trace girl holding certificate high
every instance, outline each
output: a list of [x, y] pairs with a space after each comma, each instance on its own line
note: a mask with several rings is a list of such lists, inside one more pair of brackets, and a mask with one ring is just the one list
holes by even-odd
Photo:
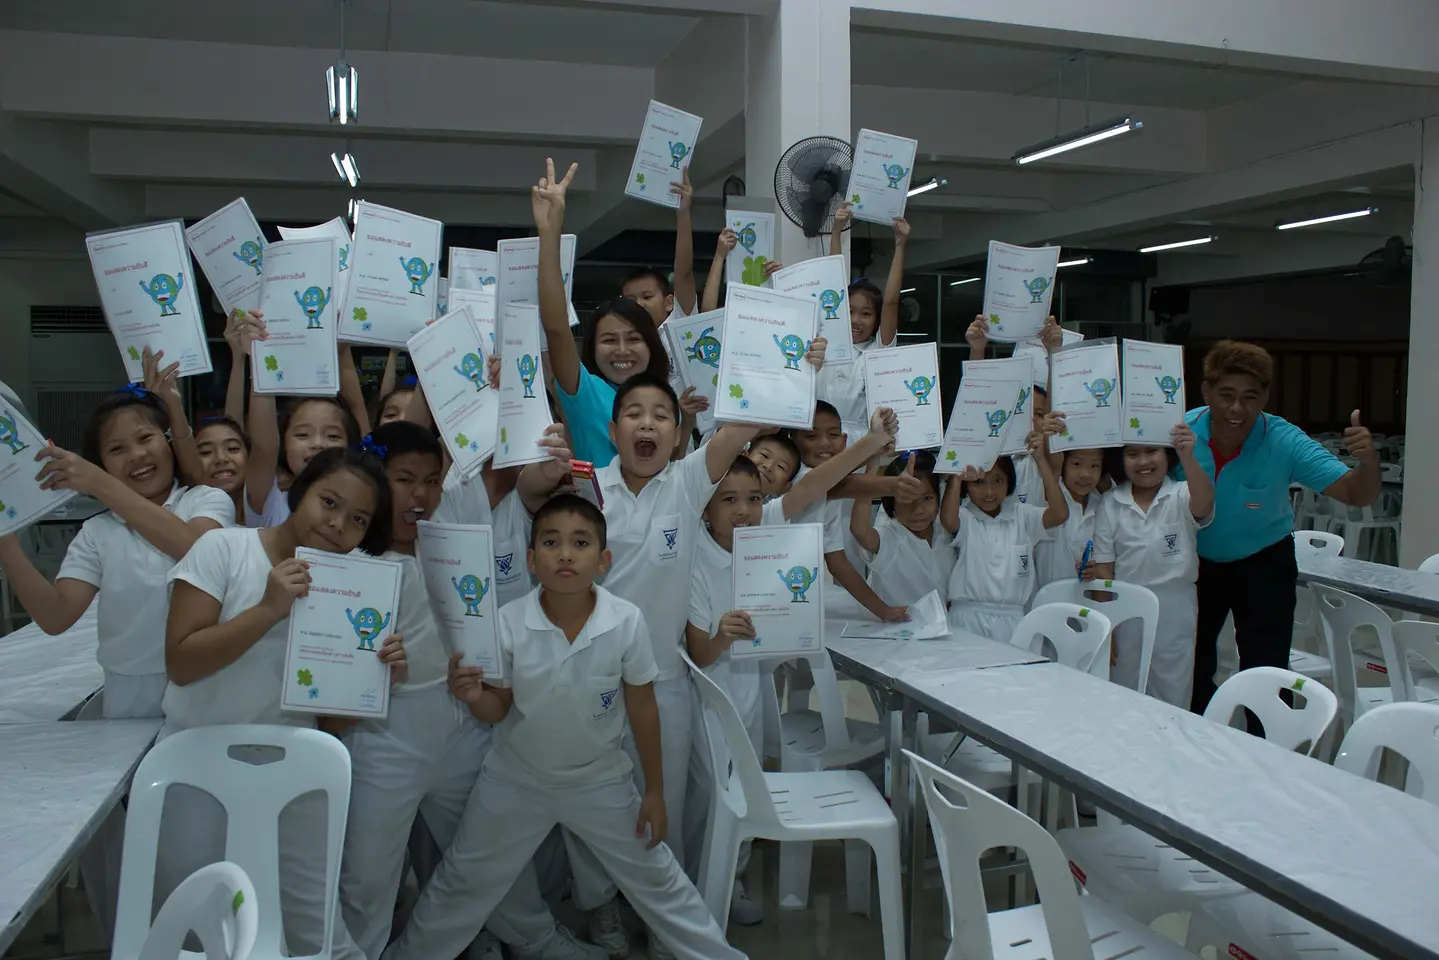
[[[1124, 477], [1101, 501], [1095, 532], [1093, 558], [1097, 577], [1136, 583], [1153, 590], [1161, 604], [1146, 693], [1156, 698], [1187, 709], [1190, 705], [1194, 674], [1198, 568], [1196, 532], [1209, 524], [1214, 512], [1214, 483], [1194, 457], [1195, 435], [1189, 426], [1181, 423], [1171, 431], [1173, 448], [1131, 445], [1106, 451], [1111, 477]], [[1140, 653], [1139, 623], [1132, 621], [1115, 627], [1113, 644], [1116, 658], [1112, 680], [1136, 687]], [[1186, 480], [1172, 480], [1168, 473], [1176, 466], [1183, 466]]]
[[1087, 581], [1095, 578], [1092, 549], [1098, 512], [1104, 496], [1098, 488], [1105, 477], [1104, 449], [1075, 449], [1064, 452], [1060, 473], [1060, 491], [1065, 498], [1069, 514], [1064, 524], [1053, 531], [1051, 539], [1036, 545], [1037, 587], [1042, 588], [1050, 583], [1078, 577]]
[[[314, 456], [290, 486], [286, 520], [264, 529], [211, 530], [168, 575], [173, 587], [165, 636], [165, 661], [170, 680], [164, 699], [165, 720], [160, 739], [182, 729], [223, 724], [313, 725], [314, 715], [282, 712], [280, 702], [291, 606], [309, 591], [307, 565], [293, 556], [301, 546], [343, 555], [357, 549], [376, 557], [389, 545], [392, 520], [390, 487], [380, 462], [369, 454], [334, 448]], [[279, 829], [279, 872], [286, 943], [296, 956], [323, 952], [325, 797], [317, 793], [300, 798], [282, 813]], [[168, 793], [156, 869], [157, 891], [162, 897], [198, 867], [223, 859], [225, 835], [221, 810], [212, 798], [192, 789], [174, 786]], [[342, 922], [336, 922], [330, 955], [338, 960], [364, 960]], [[395, 633], [376, 654], [392, 666], [393, 678], [403, 681], [405, 661], [402, 637]]]
[[868, 585], [887, 602], [906, 608], [934, 590], [945, 596], [955, 560], [952, 536], [946, 536], [939, 518], [940, 487], [933, 455], [927, 451], [914, 451], [881, 468], [878, 458], [870, 459], [869, 473], [919, 481], [924, 486], [905, 497], [888, 496], [881, 499], [882, 513], [876, 524], [870, 502], [855, 500], [850, 512], [850, 529], [865, 555], [868, 565]]
[[52, 445], [35, 452], [42, 489], [73, 490], [97, 498], [110, 510], [87, 521], [70, 546], [53, 585], [34, 567], [15, 534], [0, 538], [0, 566], [23, 607], [46, 634], [55, 635], [71, 628], [99, 594], [97, 659], [104, 670], [103, 714], [107, 719], [159, 717], [166, 684], [163, 633], [167, 604], [167, 575], [205, 533], [234, 523], [234, 507], [225, 492], [205, 485], [186, 489], [177, 482], [177, 465], [169, 437], [172, 420], [159, 396], [141, 386], [128, 386], [103, 401], [91, 415], [84, 432], [83, 457]]
[[1050, 530], [1063, 524], [1068, 516], [1068, 507], [1049, 457], [1043, 454], [1049, 436], [1059, 433], [1063, 414], [1050, 413], [1028, 438], [1030, 454], [1042, 479], [1046, 507], [1023, 503], [1011, 497], [1015, 489], [1015, 468], [1010, 456], [1001, 456], [990, 470], [982, 472], [973, 466], [946, 487], [941, 507], [942, 525], [954, 535], [958, 556], [948, 584], [950, 627], [1007, 642], [1011, 639], [1034, 588], [1033, 554], [1036, 543], [1048, 539]]

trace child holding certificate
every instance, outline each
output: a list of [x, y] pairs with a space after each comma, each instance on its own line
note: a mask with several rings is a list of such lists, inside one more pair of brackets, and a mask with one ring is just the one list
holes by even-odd
[[98, 498], [110, 510], [88, 520], [69, 547], [54, 584], [37, 571], [15, 534], [0, 538], [0, 566], [22, 606], [48, 635], [57, 635], [72, 627], [99, 594], [97, 659], [104, 670], [103, 712], [106, 719], [162, 716], [161, 702], [166, 686], [163, 633], [167, 603], [167, 573], [206, 532], [234, 524], [234, 507], [226, 494], [210, 486], [185, 487], [178, 482], [176, 458], [168, 438], [173, 421], [158, 395], [143, 387], [128, 386], [104, 400], [92, 414], [85, 429], [82, 456], [52, 445], [12, 450], [0, 445], [0, 456], [45, 461], [27, 468], [38, 470], [42, 489], [71, 490]]
[[[454, 668], [450, 688], [480, 722], [497, 724], [495, 742], [449, 852], [420, 897], [405, 933], [385, 953], [386, 960], [428, 960], [459, 955], [491, 914], [554, 826], [562, 825], [598, 856], [640, 916], [677, 957], [722, 960], [743, 956], [725, 944], [723, 934], [667, 845], [666, 794], [657, 785], [684, 774], [666, 765], [655, 682], [659, 674], [644, 616], [637, 607], [594, 583], [611, 565], [606, 518], [591, 503], [567, 494], [547, 502], [536, 514], [527, 562], [542, 586], [500, 611], [499, 636], [504, 679], [490, 686], [478, 668]], [[633, 757], [624, 748], [626, 723], [650, 790], [637, 790], [631, 772]], [[688, 478], [669, 477], [666, 486], [688, 483]], [[705, 452], [691, 454], [703, 467]]]
[[1052, 538], [1036, 545], [1037, 589], [1054, 582], [1077, 578], [1091, 580], [1095, 577], [1092, 555], [1096, 521], [1104, 495], [1097, 488], [1105, 476], [1104, 449], [1071, 449], [1063, 454], [1059, 488], [1067, 504], [1069, 515], [1064, 524], [1052, 531]]
[[244, 477], [249, 451], [249, 440], [239, 423], [224, 414], [199, 419], [195, 428], [196, 449], [200, 459], [200, 482], [220, 490], [230, 497], [235, 509], [236, 522], [244, 526]]
[[[1142, 585], [1153, 591], [1160, 601], [1160, 613], [1146, 690], [1147, 694], [1170, 704], [1188, 709], [1194, 680], [1198, 561], [1196, 533], [1214, 517], [1214, 482], [1194, 457], [1195, 435], [1186, 423], [1171, 429], [1172, 447], [1131, 445], [1106, 451], [1108, 466], [1117, 483], [1100, 505], [1092, 552], [1097, 577], [1117, 579]], [[1137, 622], [1116, 626], [1113, 644], [1116, 658], [1113, 680], [1135, 687], [1137, 682], [1141, 643]], [[1182, 465], [1186, 480], [1170, 480], [1169, 471]]]
[[939, 519], [939, 480], [934, 471], [935, 457], [927, 451], [914, 451], [881, 468], [878, 458], [870, 459], [869, 472], [912, 481], [917, 489], [903, 496], [889, 496], [882, 499], [882, 512], [877, 523], [868, 502], [855, 501], [850, 517], [850, 529], [865, 554], [869, 569], [867, 584], [881, 597], [898, 606], [909, 607], [933, 590], [945, 595], [955, 559], [952, 537], [945, 535]]
[[1032, 560], [1035, 543], [1050, 537], [1048, 531], [1065, 523], [1069, 511], [1048, 456], [1042, 454], [1047, 436], [1058, 433], [1063, 418], [1051, 413], [1028, 438], [1030, 454], [1043, 481], [1046, 507], [1023, 503], [1011, 498], [1015, 485], [1015, 470], [1011, 457], [1001, 456], [993, 468], [983, 474], [975, 467], [968, 468], [959, 483], [949, 482], [941, 504], [941, 519], [946, 529], [954, 534], [958, 555], [946, 592], [950, 601], [949, 617], [950, 627], [1008, 643], [1035, 586]]
[[[165, 661], [170, 680], [164, 699], [165, 722], [160, 737], [185, 729], [222, 724], [262, 724], [313, 725], [314, 715], [282, 712], [281, 694], [291, 606], [308, 592], [309, 572], [294, 552], [301, 546], [343, 555], [357, 549], [376, 557], [388, 547], [392, 520], [390, 488], [380, 462], [373, 455], [333, 448], [314, 457], [289, 486], [289, 514], [280, 524], [261, 530], [239, 528], [209, 531], [168, 575], [173, 587], [165, 636]], [[314, 793], [289, 806], [281, 817], [278, 853], [284, 930], [288, 947], [299, 956], [323, 952], [325, 798]], [[157, 891], [162, 897], [198, 867], [223, 859], [225, 831], [214, 803], [197, 791], [175, 786], [168, 795], [157, 864]], [[405, 661], [402, 636], [393, 634], [376, 654], [403, 681]], [[335, 923], [331, 957], [363, 960], [342, 922]]]
[[[362, 721], [344, 734], [354, 770], [340, 881], [340, 898], [344, 919], [360, 950], [371, 960], [377, 960], [388, 941], [410, 827], [418, 814], [441, 850], [449, 847], [491, 744], [491, 730], [458, 707], [445, 686], [447, 658], [415, 554], [420, 521], [431, 519], [441, 505], [442, 447], [430, 431], [412, 422], [398, 421], [375, 429], [372, 446], [381, 452], [393, 504], [391, 548], [383, 557], [404, 567], [396, 630], [404, 636], [409, 678], [394, 687], [386, 719]], [[540, 896], [534, 871], [528, 865], [491, 920], [491, 926], [520, 957], [586, 957], [586, 949], [602, 960], [602, 950], [577, 943], [566, 929], [558, 927]], [[569, 450], [557, 449], [566, 464]]]

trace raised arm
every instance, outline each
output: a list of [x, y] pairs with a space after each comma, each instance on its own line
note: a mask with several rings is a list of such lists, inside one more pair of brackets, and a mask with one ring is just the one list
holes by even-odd
[[170, 444], [175, 457], [177, 477], [183, 486], [193, 486], [202, 482], [204, 474], [195, 440], [193, 428], [189, 422], [177, 384], [180, 364], [177, 362], [162, 368], [164, 350], [153, 354], [147, 346], [142, 355], [142, 365], [145, 388], [151, 391], [165, 406], [170, 422]]
[[705, 446], [706, 463], [711, 483], [716, 485], [725, 476], [735, 459], [754, 438], [760, 435], [763, 428], [753, 425], [739, 423], [723, 424]]
[[252, 337], [248, 333], [250, 326], [245, 312], [236, 308], [227, 318], [224, 337], [231, 349], [231, 370], [227, 386], [224, 414], [241, 426], [245, 423], [245, 392], [246, 370]]
[[[876, 554], [880, 546], [880, 537], [874, 526], [872, 501], [856, 500], [852, 504], [850, 520], [850, 532], [858, 544], [869, 554]], [[875, 475], [882, 469], [878, 456], [870, 460], [868, 467], [868, 474]], [[906, 469], [912, 469], [913, 457], [910, 462]]]
[[950, 535], [958, 534], [960, 520], [960, 511], [963, 495], [963, 481], [971, 479], [979, 479], [979, 474], [977, 468], [969, 467], [964, 475], [951, 475], [946, 481], [941, 499], [940, 514], [941, 524]]
[[1206, 521], [1212, 516], [1215, 502], [1214, 485], [1208, 474], [1194, 456], [1195, 436], [1188, 424], [1179, 424], [1171, 432], [1174, 448], [1183, 469], [1189, 492], [1191, 514], [1196, 521]]
[[556, 385], [568, 395], [578, 393], [581, 368], [579, 352], [569, 325], [567, 304], [560, 255], [567, 191], [578, 169], [578, 163], [572, 163], [563, 179], [557, 181], [553, 160], [547, 159], [546, 174], [532, 190], [532, 208], [539, 238], [538, 284], [539, 288], [539, 312]]
[[399, 351], [395, 348], [391, 348], [388, 353], [385, 367], [379, 389], [379, 396], [384, 397], [394, 390], [397, 380], [397, 372]]
[[371, 433], [371, 424], [364, 400], [363, 391], [353, 353], [353, 348], [347, 345], [339, 347], [340, 398], [353, 415], [358, 425], [362, 437]]
[[533, 514], [552, 496], [570, 483], [572, 454], [565, 429], [561, 424], [551, 424], [545, 430], [538, 444], [549, 452], [550, 459], [525, 465], [520, 471], [516, 480], [515, 487], [526, 510]]
[[276, 480], [281, 452], [281, 444], [274, 396], [255, 393], [252, 388], [248, 414], [247, 429], [252, 446], [247, 460], [245, 480], [246, 509], [256, 515], [263, 512], [265, 502]]
[[720, 292], [724, 283], [724, 274], [728, 257], [737, 243], [737, 235], [732, 228], [726, 227], [719, 235], [715, 255], [711, 263], [703, 293], [700, 311], [706, 313], [718, 309]]
[[671, 193], [679, 194], [680, 202], [677, 211], [673, 290], [676, 304], [684, 314], [689, 315], [696, 313], [697, 299], [694, 266], [692, 207], [693, 190], [689, 178], [688, 167], [684, 167], [680, 181], [671, 183]]
[[806, 473], [782, 499], [782, 507], [787, 521], [799, 515], [811, 505], [824, 499], [827, 492], [872, 457], [876, 457], [891, 448], [899, 427], [898, 417], [890, 408], [881, 407], [871, 416], [870, 430], [865, 436], [838, 454]]
[[[1348, 452], [1359, 464], [1323, 490], [1324, 494], [1348, 505], [1367, 506], [1375, 502], [1382, 490], [1382, 475], [1378, 456], [1373, 447], [1373, 442], [1369, 430], [1362, 426], [1359, 409], [1351, 412], [1351, 425], [1345, 429], [1343, 437]], [[1191, 499], [1195, 493], [1191, 484]]]
[[1048, 437], [1058, 433], [1062, 418], [1054, 413], [1045, 416], [1040, 430], [1030, 432], [1028, 440], [1029, 450], [1042, 479], [1046, 505], [1042, 520], [1046, 529], [1062, 525], [1068, 519], [1069, 511], [1067, 500], [1061, 489], [1057, 473], [1048, 452]]
[[878, 337], [878, 342], [881, 347], [893, 345], [896, 336], [899, 319], [906, 251], [911, 227], [904, 218], [895, 218], [894, 224], [895, 247], [883, 296]]
[[171, 682], [182, 687], [208, 677], [238, 660], [278, 622], [288, 616], [295, 599], [307, 593], [310, 579], [306, 563], [291, 557], [270, 570], [264, 595], [259, 604], [220, 624], [221, 600], [180, 578], [174, 581], [165, 639], [166, 670]]
[[[832, 256], [843, 254], [843, 234], [851, 219], [850, 205], [849, 201], [841, 201], [834, 215], [834, 221], [830, 237], [830, 244], [829, 253]], [[846, 262], [846, 279], [850, 278], [849, 264]]]
[[0, 537], [0, 568], [21, 606], [46, 635], [57, 635], [72, 627], [89, 606], [98, 591], [97, 587], [81, 580], [62, 578], [52, 584], [33, 564], [17, 536], [13, 534]]
[[966, 330], [965, 338], [970, 347], [970, 361], [984, 360], [988, 341], [987, 335], [988, 321], [985, 317], [977, 315]]

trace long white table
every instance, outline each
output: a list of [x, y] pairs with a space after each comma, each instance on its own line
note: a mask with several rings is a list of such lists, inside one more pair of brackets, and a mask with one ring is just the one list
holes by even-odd
[[119, 801], [137, 765], [159, 730], [160, 720], [117, 720], [79, 723], [61, 722], [14, 724], [0, 730], [0, 925], [0, 954], [4, 953], [59, 881], [67, 867]]
[[0, 724], [27, 723], [58, 720], [69, 716], [90, 696], [103, 685], [103, 672], [96, 660], [98, 640], [95, 604], [69, 630], [57, 636], [47, 636], [33, 623], [0, 638]]
[[1343, 590], [1379, 605], [1439, 618], [1439, 575], [1344, 557], [1331, 557], [1300, 551], [1298, 557], [1299, 583], [1315, 583]]
[[[1394, 789], [1373, 783], [1124, 688], [1054, 663], [907, 678], [900, 689], [920, 709], [948, 718], [962, 730], [1014, 760], [1077, 793], [1372, 954], [1391, 960], [1439, 960], [1439, 912], [1434, 909], [1439, 883], [1439, 809]], [[912, 932], [921, 928], [920, 897], [912, 902]]]

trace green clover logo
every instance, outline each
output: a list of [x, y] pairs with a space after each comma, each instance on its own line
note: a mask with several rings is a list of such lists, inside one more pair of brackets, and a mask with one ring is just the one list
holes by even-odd
[[687, 340], [693, 339], [693, 331], [687, 331], [684, 335], [684, 339]]
[[367, 320], [367, 309], [363, 307], [355, 307], [352, 312], [352, 316], [355, 321], [363, 321]]
[[128, 348], [128, 356], [134, 361], [141, 361], [141, 354], [133, 345]]
[[243, 891], [237, 890], [234, 895], [231, 906], [233, 913], [237, 914], [245, 901]]
[[507, 428], [502, 427], [500, 430], [500, 439], [502, 443], [507, 443]]
[[945, 455], [946, 460], [952, 463], [957, 461], [957, 453], [953, 450], [948, 450]]
[[313, 676], [311, 671], [307, 669], [301, 669], [297, 671], [297, 680], [299, 685], [307, 687], [313, 685]]
[[733, 398], [740, 398], [744, 396], [744, 391], [742, 386], [738, 384], [732, 384], [729, 389], [729, 395]]
[[754, 286], [761, 286], [764, 281], [764, 267], [768, 260], [762, 256], [747, 257], [743, 258], [744, 268], [742, 275], [742, 282], [747, 285]]
[[1139, 428], [1140, 422], [1137, 417], [1131, 417], [1129, 420], [1129, 427], [1135, 429]]
[[641, 185], [645, 183], [645, 175], [642, 173], [636, 173], [636, 182]]
[[860, 196], [857, 192], [851, 195], [851, 203], [858, 204], [860, 201]]
[[992, 313], [988, 318], [988, 324], [992, 327], [999, 326], [1002, 322], [1000, 317], [996, 314]]
[[712, 385], [717, 387], [718, 378], [716, 374], [712, 376]]
[[264, 363], [267, 370], [273, 372], [278, 370], [278, 361], [275, 355], [267, 355], [264, 359]]
[[455, 439], [457, 446], [462, 448], [468, 446], [469, 441], [466, 435], [462, 432], [457, 434]]

